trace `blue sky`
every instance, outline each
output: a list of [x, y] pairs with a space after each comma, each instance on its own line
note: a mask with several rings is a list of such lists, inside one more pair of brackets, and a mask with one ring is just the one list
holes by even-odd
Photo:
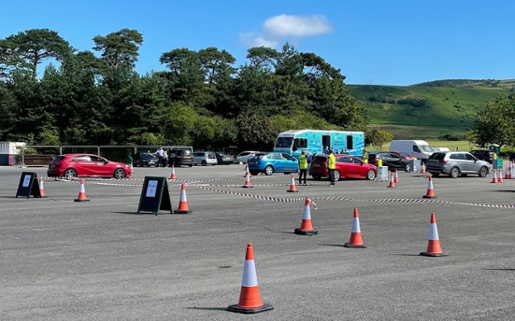
[[343, 0], [294, 1], [196, 0], [187, 1], [153, 0], [142, 1], [130, 0], [89, 0], [83, 1], [61, 0], [3, 0], [0, 24], [0, 38], [32, 28], [48, 28], [56, 31], [73, 46], [81, 50], [92, 50], [94, 36], [107, 34], [125, 28], [135, 29], [143, 34], [144, 39], [136, 69], [141, 73], [166, 69], [158, 62], [161, 53], [177, 48], [201, 49], [213, 46], [230, 52], [237, 59], [236, 66], [244, 64], [247, 49], [255, 45], [280, 46], [287, 41], [293, 44], [298, 51], [315, 53], [343, 72], [347, 84], [408, 85], [438, 79], [515, 79], [514, 63], [515, 45], [512, 34], [515, 29], [515, 1], [441, 0], [426, 1], [406, 0], [347, 1]]

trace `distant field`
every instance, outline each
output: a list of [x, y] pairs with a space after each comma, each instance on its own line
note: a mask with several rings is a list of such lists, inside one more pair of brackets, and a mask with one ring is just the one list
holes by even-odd
[[[428, 143], [432, 148], [441, 147], [446, 147], [450, 149], [448, 150], [454, 150], [457, 146], [459, 151], [469, 151], [475, 148], [479, 148], [476, 146], [472, 146], [472, 148], [470, 146], [468, 141], [451, 141], [431, 140], [426, 140]], [[384, 144], [382, 150], [389, 150], [390, 143], [386, 143], [388, 144]], [[373, 148], [368, 148], [371, 149]]]
[[376, 126], [390, 133], [394, 136], [394, 139], [421, 139], [425, 140], [432, 139], [438, 139], [442, 135], [446, 133], [463, 133], [466, 131], [459, 129], [459, 130], [447, 128], [433, 127], [415, 126], [399, 125], [377, 124], [379, 125], [371, 125]]

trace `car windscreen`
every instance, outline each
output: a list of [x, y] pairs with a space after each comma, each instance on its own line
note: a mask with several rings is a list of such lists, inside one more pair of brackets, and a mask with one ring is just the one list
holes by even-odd
[[313, 162], [317, 162], [321, 163], [322, 162], [326, 162], [327, 157], [323, 156], [316, 156], [314, 160], [313, 161]]
[[432, 148], [428, 145], [418, 145], [421, 151], [426, 152], [432, 152]]
[[57, 156], [53, 158], [51, 162], [58, 162], [63, 160], [66, 158], [63, 156]]
[[275, 147], [280, 148], [291, 148], [293, 140], [293, 138], [291, 137], [278, 137]]

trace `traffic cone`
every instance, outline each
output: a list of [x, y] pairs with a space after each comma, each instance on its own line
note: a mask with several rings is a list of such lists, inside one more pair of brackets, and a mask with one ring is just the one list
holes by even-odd
[[[244, 172], [244, 176], [242, 177], [246, 177], [246, 176], [249, 172], [248, 160], [245, 164]], [[250, 174], [249, 175], [250, 177]]]
[[291, 174], [291, 182], [289, 190], [286, 191], [289, 192], [298, 192], [298, 189], [297, 191], [295, 181], [294, 174]]
[[353, 248], [366, 248], [366, 247], [363, 242], [361, 234], [360, 226], [358, 209], [354, 207], [354, 211], [352, 227], [350, 241], [347, 243], [345, 243], [344, 247]]
[[43, 198], [47, 198], [46, 194], [45, 196], [44, 187], [44, 178], [42, 177], [40, 177], [38, 186], [39, 184], [40, 197]]
[[176, 174], [175, 169], [173, 164], [172, 167], [170, 179], [176, 179]]
[[422, 162], [421, 171], [422, 174], [426, 173], [426, 167], [424, 162]]
[[429, 230], [428, 244], [426, 252], [421, 252], [420, 255], [425, 256], [435, 257], [442, 256], [443, 252], [441, 248], [437, 227], [435, 213], [431, 213], [431, 218]]
[[174, 214], [189, 214], [192, 212], [189, 208], [186, 195], [185, 185], [184, 182], [181, 186], [181, 190], [179, 204], [178, 209], [174, 210]]
[[503, 170], [502, 168], [498, 170], [498, 183], [504, 183], [503, 176], [502, 178]]
[[244, 188], [252, 188], [253, 186], [251, 185], [250, 178], [250, 174], [247, 170], [245, 177], [245, 182], [243, 186], [241, 187]]
[[305, 204], [303, 212], [303, 217], [300, 228], [295, 229], [293, 233], [300, 235], [313, 235], [318, 234], [318, 231], [314, 230], [312, 225], [311, 218], [310, 210], [311, 200], [308, 198], [305, 199]]
[[512, 163], [510, 162], [506, 171], [505, 179], [513, 179], [512, 170], [513, 170]]
[[253, 314], [273, 310], [273, 306], [270, 304], [264, 304], [261, 299], [257, 279], [254, 257], [253, 247], [251, 243], [247, 243], [247, 248], [242, 279], [240, 295], [238, 304], [228, 306], [227, 311], [247, 314]]
[[394, 173], [392, 172], [390, 172], [390, 181], [388, 186], [386, 187], [389, 188], [395, 188], [396, 186], [395, 187]]
[[433, 184], [432, 179], [432, 175], [429, 175], [429, 178], [427, 191], [426, 195], [423, 195], [423, 198], [437, 198], [434, 192]]
[[79, 193], [78, 198], [73, 201], [78, 202], [90, 201], [87, 197], [85, 192], [84, 179], [81, 179], [80, 185], [80, 189]]
[[394, 179], [394, 183], [399, 183], [399, 178], [397, 169], [395, 169], [394, 175], [395, 173]]
[[493, 174], [493, 177], [491, 183], [498, 183], [497, 170], [495, 169], [492, 170]]

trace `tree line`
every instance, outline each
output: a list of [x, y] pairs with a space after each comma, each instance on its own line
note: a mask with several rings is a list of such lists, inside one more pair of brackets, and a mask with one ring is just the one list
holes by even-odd
[[[159, 60], [166, 70], [139, 74], [134, 70], [144, 38], [137, 30], [125, 29], [92, 38], [92, 50], [78, 51], [55, 31], [46, 29], [31, 29], [0, 39], [0, 141], [21, 141], [41, 145], [108, 145], [112, 144], [169, 145], [185, 144], [210, 149], [223, 149], [234, 144], [240, 148], [271, 149], [278, 133], [290, 129], [310, 128], [364, 131], [369, 122], [365, 108], [352, 97], [344, 84], [345, 76], [317, 54], [300, 52], [287, 42], [280, 50], [262, 47], [249, 48], [244, 64], [236, 66], [236, 59], [226, 50], [210, 47], [196, 51], [185, 48], [178, 48], [162, 53]], [[47, 65], [40, 71], [42, 62]]]

